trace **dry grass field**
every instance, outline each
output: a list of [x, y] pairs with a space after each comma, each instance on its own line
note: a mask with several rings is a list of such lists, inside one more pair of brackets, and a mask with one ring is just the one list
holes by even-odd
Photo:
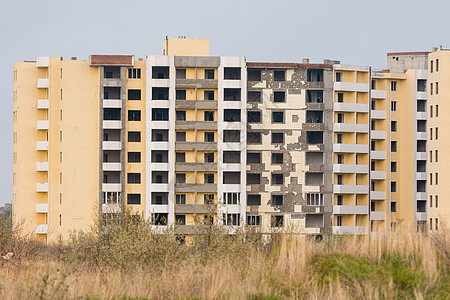
[[377, 241], [349, 236], [329, 237], [319, 243], [297, 235], [276, 233], [263, 237], [256, 232], [240, 232], [230, 236], [215, 227], [205, 226], [201, 234], [183, 244], [171, 233], [156, 234], [147, 223], [129, 215], [124, 215], [114, 220], [105, 220], [89, 232], [74, 234], [69, 240], [52, 245], [45, 245], [24, 234], [16, 223], [12, 228], [3, 224], [0, 230], [0, 251], [2, 255], [12, 251], [15, 255], [9, 260], [0, 260], [0, 299], [450, 299], [450, 233], [444, 230], [436, 234], [419, 234], [407, 228], [401, 228], [389, 237]]

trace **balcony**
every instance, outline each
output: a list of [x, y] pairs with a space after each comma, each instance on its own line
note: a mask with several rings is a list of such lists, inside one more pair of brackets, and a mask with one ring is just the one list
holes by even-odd
[[333, 164], [333, 172], [336, 173], [368, 173], [369, 169], [369, 166], [367, 165], [346, 164]]
[[335, 185], [337, 184], [333, 185], [333, 193], [344, 194], [364, 194], [368, 193], [369, 189], [369, 186], [367, 185]]
[[349, 234], [364, 235], [368, 234], [368, 227], [366, 226], [333, 226], [333, 234]]
[[386, 95], [385, 90], [371, 90], [371, 98], [376, 99], [385, 99]]
[[38, 120], [37, 123], [37, 130], [48, 130], [49, 128], [49, 121], [47, 120]]
[[374, 119], [386, 119], [386, 112], [382, 110], [371, 110], [371, 118]]
[[44, 204], [36, 204], [36, 213], [48, 213], [48, 204], [46, 203]]
[[385, 220], [385, 212], [383, 211], [371, 211], [370, 214], [370, 219], [373, 220]]
[[176, 142], [175, 145], [175, 150], [178, 151], [195, 151], [193, 150], [202, 151], [217, 151], [217, 143], [215, 142]]
[[217, 184], [202, 184], [182, 183], [176, 183], [175, 186], [175, 192], [198, 192], [203, 193], [201, 192], [208, 193], [213, 193], [217, 191]]
[[427, 213], [425, 212], [416, 212], [416, 220], [419, 221], [427, 221]]
[[49, 79], [47, 78], [43, 79], [37, 79], [37, 88], [49, 88]]
[[333, 144], [333, 152], [348, 153], [368, 153], [369, 150], [369, 146], [364, 144]]
[[103, 100], [103, 108], [122, 108], [122, 100], [116, 100], [106, 99], [108, 100]]
[[213, 163], [175, 163], [175, 171], [180, 172], [184, 172], [184, 171], [188, 172], [195, 171], [216, 172], [218, 167], [217, 166], [217, 162]]
[[385, 194], [385, 192], [383, 191], [370, 191], [370, 199], [373, 200], [384, 200], [386, 199]]
[[217, 130], [217, 122], [213, 121], [176, 121], [175, 124], [175, 129], [178, 130]]
[[46, 224], [40, 224], [36, 226], [36, 234], [47, 234], [48, 232], [48, 225]]
[[218, 105], [218, 101], [214, 100], [176, 100], [176, 108], [179, 109], [195, 109], [195, 108], [199, 109], [203, 109], [210, 110], [217, 109]]
[[175, 213], [178, 214], [193, 214], [197, 213], [204, 214], [210, 213], [211, 209], [208, 209], [208, 205], [200, 204], [176, 204], [175, 207]]
[[102, 186], [102, 191], [105, 192], [120, 192], [122, 191], [122, 187], [121, 183], [103, 183]]
[[361, 214], [363, 215], [368, 214], [368, 206], [345, 205], [334, 205], [333, 208], [333, 214]]
[[353, 132], [364, 133], [368, 133], [369, 129], [369, 125], [367, 124], [363, 124], [343, 123], [334, 123], [333, 126], [333, 131], [338, 132]]
[[38, 57], [37, 60], [37, 67], [40, 68], [48, 68], [49, 66], [49, 57]]
[[37, 102], [37, 109], [49, 109], [49, 100], [47, 99], [38, 99]]
[[385, 131], [379, 130], [371, 130], [371, 139], [374, 140], [382, 140], [386, 139], [386, 135]]
[[384, 151], [371, 151], [371, 154], [370, 152], [371, 157], [369, 157], [373, 160], [382, 160], [386, 159], [386, 152]]
[[122, 169], [122, 164], [119, 162], [104, 162], [103, 165], [103, 171], [121, 171]]
[[122, 121], [118, 120], [104, 120], [103, 123], [103, 129], [122, 129]]
[[368, 113], [369, 111], [369, 106], [368, 104], [356, 103], [336, 103], [335, 101], [334, 106], [334, 111], [341, 112], [357, 112]]
[[37, 151], [48, 151], [48, 141], [38, 141], [37, 144]]
[[36, 171], [41, 172], [48, 172], [48, 162], [37, 162], [36, 165]]
[[121, 212], [121, 208], [120, 204], [114, 203], [110, 204], [102, 204], [102, 213], [119, 213]]
[[36, 192], [48, 192], [48, 183], [37, 183], [36, 186]]
[[102, 145], [103, 150], [121, 150], [122, 148], [122, 142], [118, 141], [104, 141], [103, 140]]
[[346, 91], [365, 92], [369, 92], [369, 84], [365, 83], [347, 82], [334, 82], [334, 90], [337, 91]]
[[383, 180], [387, 177], [386, 176], [384, 171], [371, 171], [370, 173], [371, 179], [376, 180]]

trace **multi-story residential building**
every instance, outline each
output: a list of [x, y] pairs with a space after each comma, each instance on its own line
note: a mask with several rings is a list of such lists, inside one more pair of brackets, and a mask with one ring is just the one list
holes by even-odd
[[382, 236], [401, 222], [435, 230], [449, 219], [449, 208], [444, 199], [445, 157], [437, 155], [445, 146], [445, 122], [438, 115], [445, 113], [446, 77], [449, 60], [448, 51], [397, 53], [388, 53], [388, 69], [380, 72], [365, 66], [344, 65], [337, 61], [324, 60], [322, 64], [311, 64], [307, 58], [300, 63], [269, 63], [247, 62], [244, 57], [209, 56], [209, 41], [180, 38], [163, 41], [163, 55], [136, 59], [131, 55], [91, 55], [89, 61], [67, 60], [57, 57], [41, 57], [35, 62], [21, 62], [14, 65], [13, 158], [13, 204], [15, 221], [23, 220], [44, 240], [51, 241], [68, 235], [71, 230], [86, 230], [100, 213], [117, 213], [123, 203], [152, 220], [157, 228], [175, 225], [175, 233], [181, 235], [196, 234], [198, 225], [205, 222], [233, 226], [259, 226], [263, 232], [284, 230], [318, 236], [331, 233]]

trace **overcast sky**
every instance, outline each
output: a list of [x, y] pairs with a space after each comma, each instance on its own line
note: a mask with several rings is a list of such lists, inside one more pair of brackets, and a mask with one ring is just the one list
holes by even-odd
[[429, 51], [434, 46], [450, 47], [449, 19], [450, 1], [446, 0], [339, 0], [255, 1], [237, 0], [217, 1], [212, 0], [156, 1], [115, 1], [79, 0], [75, 1], [47, 0], [33, 1], [5, 0], [0, 10], [0, 91], [4, 105], [0, 111], [0, 168], [0, 206], [12, 200], [12, 69], [15, 62], [35, 59], [40, 56], [62, 56], [66, 59], [75, 56], [81, 59], [87, 59], [89, 54], [133, 54], [137, 57], [161, 53], [162, 42], [166, 35], [172, 38], [182, 35], [188, 38], [210, 38], [210, 55], [229, 55], [246, 56], [247, 61], [279, 61], [300, 62], [302, 58], [310, 58], [311, 62], [321, 62], [326, 58], [339, 60], [344, 64], [369, 65], [377, 69], [385, 68], [386, 53], [396, 51]]

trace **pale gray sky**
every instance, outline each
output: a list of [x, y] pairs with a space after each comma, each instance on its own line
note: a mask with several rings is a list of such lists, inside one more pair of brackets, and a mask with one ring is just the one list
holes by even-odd
[[62, 56], [67, 59], [73, 56], [86, 60], [89, 54], [134, 54], [138, 57], [144, 57], [149, 54], [160, 54], [165, 35], [174, 38], [181, 34], [191, 38], [210, 38], [210, 55], [231, 55], [246, 56], [247, 61], [281, 61], [300, 62], [302, 58], [309, 57], [312, 62], [320, 62], [325, 58], [340, 60], [344, 64], [370, 65], [376, 68], [385, 68], [386, 52], [399, 51], [426, 51], [440, 45], [450, 49], [449, 21], [450, 1], [446, 0], [327, 0], [267, 1], [232, 0], [222, 1], [207, 0], [161, 1], [111, 0], [107, 1], [89, 0], [66, 1], [56, 0], [25, 1], [21, 0], [9, 0], [3, 2], [0, 12], [0, 89], [4, 105], [0, 111], [0, 206], [12, 200], [12, 68], [15, 61], [34, 60], [40, 56]]

